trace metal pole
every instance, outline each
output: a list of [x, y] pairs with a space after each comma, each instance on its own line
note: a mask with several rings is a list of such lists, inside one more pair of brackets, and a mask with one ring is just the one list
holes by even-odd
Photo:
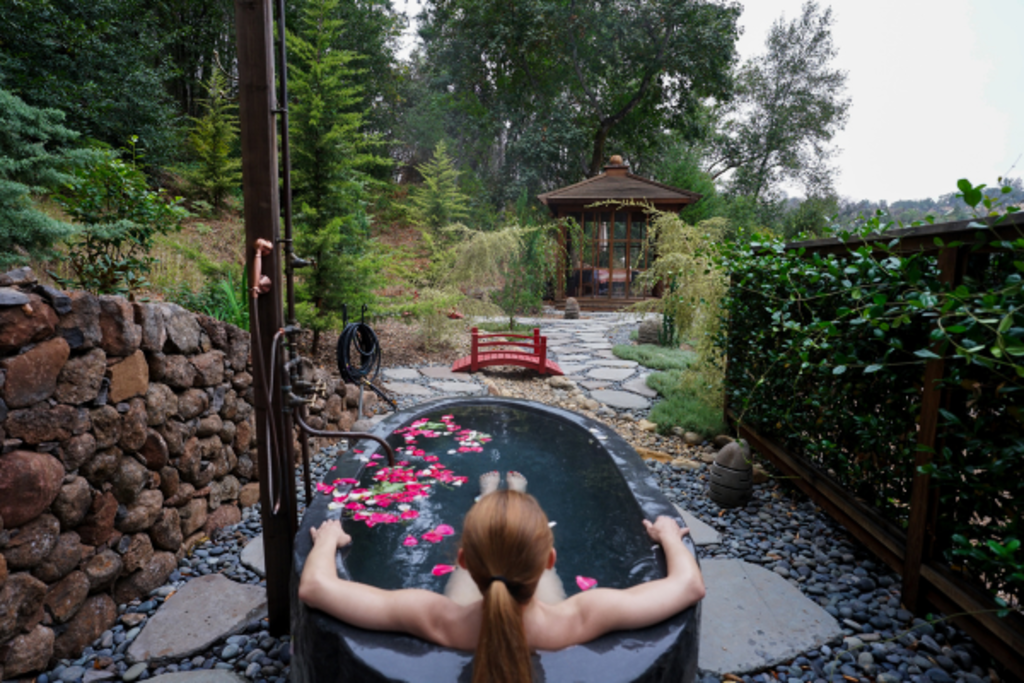
[[[282, 271], [278, 248], [263, 256], [263, 270], [271, 279], [269, 291], [251, 300], [250, 315], [253, 354], [255, 406], [258, 440], [258, 464], [265, 550], [268, 606], [271, 634], [278, 635], [289, 632], [289, 587], [293, 540], [297, 527], [295, 499], [292, 424], [285, 412], [280, 392], [270, 395], [268, 386], [275, 375], [280, 376], [278, 367], [270, 367], [271, 351], [282, 322]], [[258, 238], [277, 246], [279, 235], [279, 196], [276, 128], [274, 117], [274, 72], [271, 7], [269, 0], [235, 0], [239, 88], [239, 111], [243, 168], [244, 209], [247, 263], [254, 263]]]

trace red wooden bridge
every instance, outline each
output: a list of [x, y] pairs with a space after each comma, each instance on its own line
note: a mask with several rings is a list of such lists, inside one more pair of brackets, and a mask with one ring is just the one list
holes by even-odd
[[[472, 338], [471, 355], [457, 360], [451, 367], [451, 372], [475, 372], [482, 367], [497, 365], [514, 365], [533, 369], [542, 375], [563, 375], [561, 368], [554, 362], [547, 358], [547, 338], [540, 335], [539, 328], [534, 328], [532, 336], [501, 333], [493, 334], [481, 334], [476, 326], [471, 330]], [[500, 350], [480, 352], [481, 347], [500, 347], [523, 347], [530, 351]], [[481, 339], [501, 338], [503, 341], [481, 341]], [[506, 339], [517, 339], [530, 340], [521, 342]]]

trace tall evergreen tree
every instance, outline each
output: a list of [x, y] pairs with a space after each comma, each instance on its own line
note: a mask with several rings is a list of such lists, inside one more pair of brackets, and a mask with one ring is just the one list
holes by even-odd
[[199, 161], [199, 167], [188, 175], [188, 180], [197, 187], [215, 209], [221, 209], [228, 192], [239, 186], [241, 179], [241, 161], [233, 156], [235, 143], [238, 135], [238, 118], [233, 112], [233, 106], [228, 97], [226, 79], [220, 71], [214, 70], [206, 83], [207, 97], [202, 103], [203, 115], [193, 120], [194, 126], [189, 136], [189, 141]]
[[465, 218], [468, 214], [468, 199], [460, 190], [458, 184], [459, 173], [455, 166], [454, 161], [448, 154], [445, 142], [441, 141], [437, 145], [429, 162], [416, 167], [423, 178], [423, 184], [412, 191], [411, 196], [414, 218], [418, 224], [436, 234], [441, 228]]
[[338, 18], [338, 0], [310, 0], [304, 7], [295, 33], [288, 33], [290, 93], [290, 126], [297, 253], [314, 261], [312, 269], [305, 271], [297, 289], [300, 321], [314, 332], [314, 352], [318, 349], [321, 331], [337, 328], [342, 304], [356, 305], [367, 302], [381, 276], [369, 238], [369, 219], [365, 210], [364, 175], [360, 169], [376, 160], [361, 132], [363, 99], [360, 89], [353, 83], [353, 62], [359, 58], [355, 52], [334, 49], [343, 25]]

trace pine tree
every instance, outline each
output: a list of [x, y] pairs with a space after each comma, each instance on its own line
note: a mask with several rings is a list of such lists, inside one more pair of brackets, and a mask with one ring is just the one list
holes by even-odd
[[208, 92], [207, 98], [202, 102], [203, 116], [193, 119], [194, 127], [189, 135], [189, 141], [199, 161], [199, 168], [188, 174], [188, 179], [215, 209], [221, 209], [229, 192], [241, 184], [241, 161], [233, 156], [233, 150], [238, 134], [238, 117], [232, 112], [233, 106], [228, 97], [226, 79], [218, 68], [214, 68], [206, 85]]
[[85, 162], [94, 155], [88, 150], [70, 150], [64, 147], [78, 137], [76, 133], [63, 126], [64, 114], [57, 110], [32, 107], [7, 90], [0, 89], [0, 242], [4, 245], [0, 252], [0, 268], [5, 268], [34, 256], [45, 256], [53, 244], [72, 235], [76, 230], [75, 226], [55, 219], [38, 210], [31, 195], [44, 193], [69, 181], [72, 167]]
[[468, 198], [459, 190], [458, 181], [459, 172], [455, 167], [454, 160], [448, 155], [445, 143], [441, 141], [437, 145], [430, 161], [417, 167], [424, 180], [422, 185], [416, 188], [411, 194], [414, 218], [420, 225], [428, 229], [435, 237], [441, 228], [460, 221], [468, 215]]
[[342, 29], [337, 0], [310, 0], [303, 9], [297, 33], [288, 33], [290, 92], [290, 126], [297, 254], [314, 261], [314, 266], [303, 273], [297, 289], [299, 321], [314, 332], [314, 352], [318, 351], [320, 332], [339, 327], [339, 313], [343, 303], [355, 308], [369, 301], [380, 278], [379, 260], [369, 240], [369, 219], [365, 210], [365, 176], [359, 168], [378, 161], [368, 150], [370, 142], [360, 133], [364, 103], [360, 89], [353, 85], [353, 62], [359, 58], [355, 52], [335, 49]]

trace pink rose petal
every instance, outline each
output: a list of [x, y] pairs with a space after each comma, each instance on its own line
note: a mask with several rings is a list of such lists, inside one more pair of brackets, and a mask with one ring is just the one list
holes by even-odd
[[596, 579], [582, 576], [576, 576], [576, 582], [579, 588], [584, 591], [588, 590], [596, 586], [598, 582]]
[[418, 540], [412, 536], [408, 536], [402, 541], [403, 546], [413, 546], [418, 545]]
[[401, 513], [401, 519], [415, 519], [419, 517], [419, 512], [415, 510], [407, 510]]
[[420, 537], [424, 540], [433, 543], [439, 543], [443, 540], [443, 536], [435, 532], [432, 531], [425, 533]]
[[439, 460], [438, 456], [434, 455], [428, 455], [423, 458], [426, 462], [436, 462]]
[[435, 531], [443, 536], [449, 536], [454, 534], [455, 530], [451, 526], [446, 524], [442, 524], [437, 527]]
[[446, 565], [440, 564], [435, 566], [432, 570], [432, 574], [435, 576], [442, 576], [452, 572], [456, 568], [452, 565]]

